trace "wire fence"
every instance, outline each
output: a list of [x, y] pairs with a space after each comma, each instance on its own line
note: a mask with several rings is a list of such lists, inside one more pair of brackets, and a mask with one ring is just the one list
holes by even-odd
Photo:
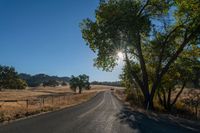
[[65, 103], [67, 103], [65, 104], [70, 103], [71, 99], [74, 94], [70, 95], [68, 94], [66, 94], [62, 95], [52, 95], [44, 96], [36, 98], [25, 99], [19, 100], [0, 100], [0, 109], [6, 107], [21, 107], [29, 109], [30, 108], [34, 107], [39, 108], [37, 107], [42, 108], [46, 106], [51, 106]]
[[89, 92], [91, 93], [75, 94], [71, 93], [54, 95], [41, 96], [41, 97], [27, 99], [15, 100], [0, 100], [0, 121], [6, 121], [27, 116], [34, 114], [38, 114], [36, 113], [41, 112], [49, 111], [57, 109], [61, 107], [65, 107], [76, 104], [83, 102], [81, 101], [85, 101], [88, 99], [92, 96], [96, 94], [95, 92]]

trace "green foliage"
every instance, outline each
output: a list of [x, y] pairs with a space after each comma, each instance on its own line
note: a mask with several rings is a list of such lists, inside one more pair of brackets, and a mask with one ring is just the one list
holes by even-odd
[[31, 76], [32, 75], [21, 73], [23, 74], [19, 74], [19, 77], [27, 82], [28, 86], [32, 87], [36, 87], [39, 86], [45, 82], [48, 82], [50, 80], [54, 80], [60, 82], [67, 82], [69, 81], [69, 77], [63, 77], [51, 76], [44, 74], [39, 74]]
[[[139, 88], [143, 94], [144, 98], [144, 104], [146, 108], [149, 107], [153, 108], [153, 100], [156, 93], [161, 86], [161, 83], [167, 79], [169, 83], [174, 85], [175, 77], [179, 77], [178, 79], [183, 80], [181, 75], [186, 75], [190, 73], [189, 67], [188, 66], [189, 62], [181, 61], [188, 69], [182, 68], [180, 64], [178, 69], [174, 66], [181, 60], [186, 58], [190, 59], [194, 58], [199, 59], [200, 22], [200, 2], [196, 0], [187, 1], [189, 0], [143, 0], [139, 1], [131, 0], [108, 0], [104, 1], [102, 0], [95, 11], [96, 17], [94, 21], [90, 19], [85, 19], [80, 25], [83, 37], [91, 49], [97, 54], [97, 58], [95, 60], [95, 66], [104, 70], [111, 70], [116, 66], [118, 57], [116, 56], [119, 51], [123, 52], [126, 56], [125, 60], [126, 64], [122, 78], [124, 83], [128, 88], [132, 88], [133, 84]], [[166, 78], [172, 72], [172, 78]], [[167, 83], [165, 86], [169, 86]]]
[[61, 84], [63, 86], [67, 86], [67, 83], [63, 81]]
[[90, 89], [89, 76], [88, 76], [84, 74], [82, 75], [77, 76], [79, 77], [71, 76], [70, 82], [69, 80], [70, 87], [75, 93], [76, 91], [76, 89], [79, 88], [79, 93], [83, 92], [82, 91], [82, 89]]
[[120, 81], [109, 82], [107, 81], [100, 81], [102, 82], [98, 81], [94, 81], [90, 83], [93, 85], [100, 85], [113, 86], [122, 87], [122, 85]]
[[54, 87], [55, 87], [59, 85], [59, 84], [60, 83], [55, 80], [50, 80], [43, 83], [44, 88], [45, 87], [47, 86]]
[[27, 86], [26, 82], [19, 78], [17, 73], [13, 67], [4, 66], [0, 66], [0, 89], [25, 89]]

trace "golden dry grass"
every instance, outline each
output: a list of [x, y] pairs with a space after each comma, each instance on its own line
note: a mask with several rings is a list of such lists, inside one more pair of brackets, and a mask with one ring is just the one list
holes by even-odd
[[[106, 86], [99, 86], [94, 85], [96, 86], [92, 86], [90, 90], [84, 90], [82, 94], [74, 94], [74, 92], [72, 92], [68, 86], [64, 87], [45, 87], [31, 88], [24, 90], [7, 90], [0, 92], [0, 100], [24, 100], [26, 101], [10, 102], [0, 102], [0, 121], [8, 121], [19, 118], [42, 112], [55, 110], [57, 109], [71, 106], [76, 105], [88, 100], [94, 96], [100, 91], [104, 91], [108, 89], [110, 89], [110, 87]], [[27, 104], [27, 99], [29, 100], [28, 103], [28, 107]]]
[[0, 91], [0, 100], [18, 100], [34, 98], [47, 95], [47, 96], [53, 94], [53, 95], [57, 94], [68, 93], [73, 93], [68, 86], [64, 87], [39, 87], [29, 88], [25, 90], [8, 90]]

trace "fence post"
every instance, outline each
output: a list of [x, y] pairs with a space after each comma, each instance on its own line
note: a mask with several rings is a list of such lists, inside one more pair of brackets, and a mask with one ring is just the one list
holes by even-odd
[[29, 100], [27, 98], [26, 103], [26, 108], [28, 109]]
[[69, 95], [68, 105], [69, 104], [70, 104], [71, 99], [71, 95]]
[[53, 96], [52, 97], [52, 106], [54, 102]]
[[44, 99], [45, 98], [42, 98], [43, 106], [44, 108], [44, 101], [45, 103]]
[[40, 109], [42, 108], [41, 99], [42, 98], [39, 99]]

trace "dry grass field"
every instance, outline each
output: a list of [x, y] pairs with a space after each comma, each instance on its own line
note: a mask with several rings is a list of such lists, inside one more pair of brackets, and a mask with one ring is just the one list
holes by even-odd
[[[104, 91], [111, 88], [112, 87], [105, 86], [93, 85], [90, 90], [83, 90], [82, 94], [76, 94], [68, 87], [70, 86], [62, 87], [46, 87], [28, 88], [25, 90], [5, 90], [0, 92], [0, 122], [13, 120], [14, 119], [20, 118], [39, 113], [49, 111], [56, 110], [62, 108], [71, 106], [76, 105], [88, 100], [94, 96], [100, 91]], [[4, 101], [6, 100], [7, 102]]]
[[20, 100], [29, 98], [29, 99], [33, 98], [33, 99], [38, 97], [51, 95], [52, 94], [54, 95], [58, 94], [69, 93], [69, 94], [73, 93], [69, 88], [69, 87], [65, 86], [67, 87], [40, 87], [32, 88], [28, 88], [25, 90], [5, 90], [0, 92], [0, 100]]

